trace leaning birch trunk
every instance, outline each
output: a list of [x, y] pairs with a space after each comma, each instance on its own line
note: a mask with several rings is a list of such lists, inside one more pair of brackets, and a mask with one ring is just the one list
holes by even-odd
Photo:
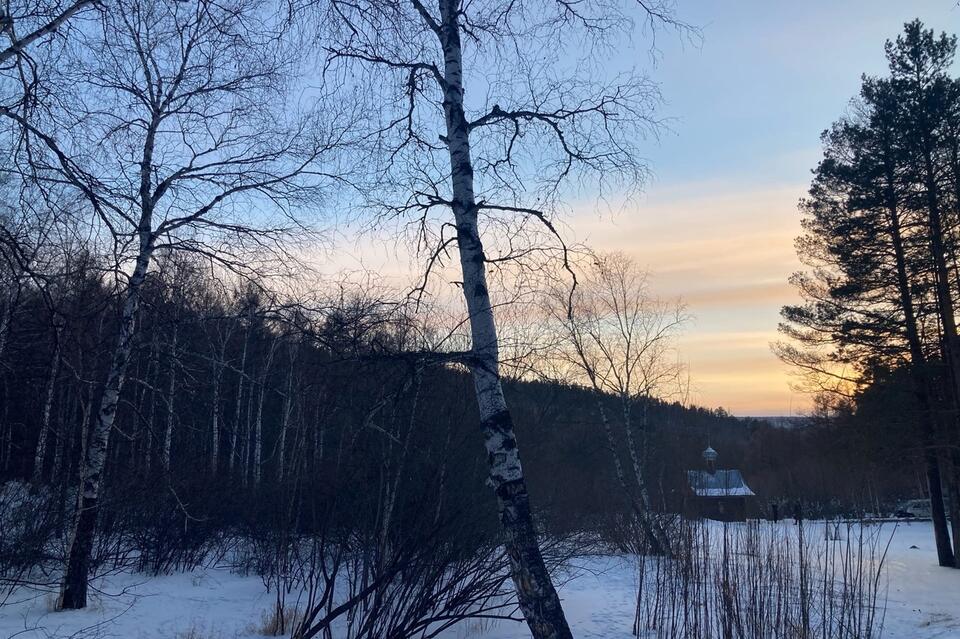
[[254, 486], [259, 486], [261, 480], [262, 458], [262, 422], [264, 398], [264, 385], [261, 383], [258, 394], [256, 415], [253, 432], [254, 442], [252, 456], [253, 478]]
[[293, 369], [295, 364], [295, 360], [292, 356], [288, 365], [287, 381], [282, 411], [280, 432], [277, 447], [278, 460], [277, 467], [277, 478], [278, 482], [282, 482], [285, 474], [286, 452], [286, 440], [293, 407]]
[[651, 542], [651, 550], [653, 554], [661, 555], [667, 552], [669, 548], [668, 540], [658, 522], [653, 519], [651, 503], [644, 473], [644, 465], [646, 453], [646, 430], [648, 426], [648, 407], [649, 397], [644, 395], [640, 426], [644, 439], [644, 443], [638, 446], [633, 430], [633, 422], [629, 403], [633, 399], [629, 397], [623, 398], [624, 404], [624, 427], [626, 434], [627, 444], [633, 469], [642, 511], [641, 516], [641, 524], [644, 528], [645, 533]]
[[[666, 547], [649, 518], [649, 500], [644, 501], [643, 495], [635, 495], [628, 485], [622, 462], [617, 447], [610, 420], [603, 402], [603, 394], [600, 390], [595, 388], [597, 408], [614, 463], [615, 474], [631, 505], [645, 539], [652, 553], [658, 555], [664, 554]], [[633, 470], [637, 472], [636, 465]]]
[[100, 486], [105, 464], [110, 435], [114, 424], [120, 396], [132, 350], [140, 301], [140, 290], [150, 262], [154, 239], [149, 229], [149, 218], [145, 213], [146, 223], [141, 222], [139, 252], [134, 270], [128, 284], [120, 320], [119, 332], [105, 386], [102, 392], [99, 410], [89, 435], [80, 470], [81, 479], [76, 520], [69, 548], [66, 570], [62, 585], [59, 604], [63, 609], [77, 609], [86, 607], [88, 573], [100, 495]]
[[213, 384], [212, 413], [211, 421], [212, 425], [212, 431], [210, 467], [211, 474], [215, 476], [217, 472], [218, 466], [220, 431], [219, 422], [220, 412], [221, 390], [222, 377], [223, 369], [222, 360], [215, 362], [215, 368]]
[[511, 575], [517, 591], [519, 606], [535, 639], [573, 638], [540, 550], [510, 414], [504, 397], [499, 374], [498, 340], [493, 310], [485, 275], [486, 262], [478, 226], [478, 211], [474, 193], [474, 181], [468, 125], [465, 115], [461, 40], [458, 21], [459, 2], [455, 0], [440, 0], [441, 23], [437, 31], [444, 57], [443, 107], [445, 118], [447, 143], [451, 166], [452, 200], [463, 279], [463, 291], [469, 315], [473, 360], [470, 366], [475, 386], [489, 467], [489, 483], [497, 496], [499, 516], [511, 565]]
[[154, 248], [155, 240], [152, 225], [155, 202], [152, 186], [153, 155], [156, 134], [160, 121], [155, 114], [146, 133], [140, 167], [139, 201], [140, 215], [136, 231], [138, 250], [135, 265], [126, 287], [117, 337], [106, 382], [101, 393], [98, 412], [89, 434], [84, 434], [85, 449], [80, 466], [80, 485], [75, 525], [69, 547], [67, 562], [59, 600], [59, 608], [77, 609], [86, 607], [88, 573], [100, 495], [100, 486], [121, 392], [131, 356], [139, 311], [142, 284], [145, 280]]
[[58, 326], [55, 336], [55, 344], [50, 366], [50, 375], [47, 386], [47, 390], [43, 408], [40, 432], [35, 454], [32, 479], [35, 484], [42, 481], [44, 468], [46, 460], [47, 443], [51, 424], [52, 409], [54, 401], [56, 388], [56, 382], [60, 367], [61, 344], [60, 340], [62, 328]]
[[175, 416], [176, 368], [176, 356], [178, 337], [178, 327], [174, 324], [169, 356], [170, 358], [168, 388], [166, 405], [167, 411], [167, 416], [164, 437], [162, 462], [164, 472], [169, 473], [171, 462], [171, 457], [172, 439]]
[[243, 393], [250, 328], [248, 327], [244, 339], [240, 367], [238, 374], [237, 391], [234, 416], [234, 421], [230, 439], [229, 471], [232, 476], [235, 467], [237, 451]]

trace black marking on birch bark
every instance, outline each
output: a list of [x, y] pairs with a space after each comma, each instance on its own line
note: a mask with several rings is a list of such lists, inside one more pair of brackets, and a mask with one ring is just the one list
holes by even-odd
[[504, 502], [501, 518], [507, 523], [513, 524], [520, 520], [520, 516], [529, 511], [529, 496], [525, 484], [522, 480], [518, 479], [501, 483], [495, 491], [498, 498]]
[[471, 162], [469, 158], [462, 158], [457, 164], [456, 172], [460, 175], [468, 178], [472, 178], [473, 174]]
[[481, 425], [485, 432], [496, 433], [504, 437], [503, 448], [510, 450], [516, 448], [516, 443], [513, 431], [513, 426], [512, 417], [509, 410], [501, 410], [483, 420]]

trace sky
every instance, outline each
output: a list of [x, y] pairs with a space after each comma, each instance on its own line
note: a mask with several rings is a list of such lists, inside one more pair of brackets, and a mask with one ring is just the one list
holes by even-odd
[[[773, 0], [677, 0], [677, 17], [701, 29], [702, 41], [696, 44], [665, 31], [656, 35], [657, 54], [652, 56], [649, 35], [640, 31], [620, 48], [620, 58], [607, 63], [610, 75], [629, 68], [645, 72], [659, 85], [665, 101], [657, 115], [667, 120], [667, 129], [640, 144], [654, 176], [641, 196], [615, 213], [598, 214], [595, 202], [570, 203], [572, 214], [561, 222], [567, 244], [585, 244], [596, 250], [624, 252], [649, 271], [654, 291], [664, 297], [682, 299], [693, 318], [679, 340], [680, 355], [690, 368], [691, 402], [745, 416], [803, 414], [813, 403], [808, 395], [792, 390], [792, 371], [772, 353], [781, 306], [799, 301], [787, 278], [801, 266], [794, 252], [794, 238], [801, 232], [798, 207], [820, 155], [820, 133], [843, 114], [857, 92], [863, 74], [878, 75], [885, 73], [884, 41], [901, 33], [904, 23], [918, 17], [937, 31], [960, 32], [959, 0], [808, 0], [802, 3]], [[332, 262], [338, 268], [376, 274], [379, 280], [407, 280], [423, 266], [396, 243], [372, 242], [366, 233], [358, 233]]]
[[856, 95], [862, 74], [881, 74], [885, 71], [884, 40], [897, 36], [906, 21], [918, 17], [938, 31], [960, 32], [960, 11], [955, 0], [898, 1], [882, 0], [781, 2], [766, 0], [679, 0], [678, 16], [702, 29], [703, 41], [697, 47], [664, 33], [658, 36], [659, 57], [654, 67], [644, 49], [636, 63], [659, 82], [666, 102], [660, 114], [670, 118], [669, 131], [650, 144], [647, 156], [655, 176], [644, 196], [616, 215], [599, 217], [592, 211], [575, 214], [568, 224], [574, 236], [597, 249], [625, 251], [652, 271], [654, 286], [661, 295], [683, 298], [694, 318], [681, 338], [680, 349], [691, 370], [693, 402], [743, 415], [799, 415], [812, 404], [809, 397], [791, 390], [791, 371], [771, 353], [770, 344], [776, 340], [780, 307], [798, 300], [786, 278], [800, 267], [792, 243], [800, 229], [797, 201], [803, 196], [820, 153], [819, 134], [843, 113], [850, 99]]

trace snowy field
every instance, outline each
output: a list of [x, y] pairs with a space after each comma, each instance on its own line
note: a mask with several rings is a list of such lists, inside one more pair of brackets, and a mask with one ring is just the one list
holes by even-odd
[[[169, 639], [247, 639], [261, 636], [257, 632], [274, 601], [257, 576], [240, 577], [224, 569], [211, 569], [154, 578], [138, 575], [116, 575], [97, 581], [92, 605], [84, 611], [51, 612], [54, 596], [47, 592], [21, 591], [15, 601], [0, 608], [0, 637], [7, 639], [90, 638]], [[894, 534], [886, 561], [885, 579], [887, 596], [882, 636], [891, 639], [960, 638], [960, 570], [937, 568], [930, 523], [885, 524], [884, 526], [885, 535]], [[579, 561], [561, 590], [566, 610], [577, 638], [627, 639], [631, 634], [637, 578], [636, 563], [620, 557], [595, 557]], [[444, 639], [516, 639], [529, 636], [521, 623], [496, 622], [484, 624], [466, 623], [445, 633]]]

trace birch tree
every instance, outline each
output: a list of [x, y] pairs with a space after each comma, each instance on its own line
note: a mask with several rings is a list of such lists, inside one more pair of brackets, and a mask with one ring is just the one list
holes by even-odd
[[331, 112], [322, 128], [315, 117], [291, 110], [287, 98], [294, 69], [288, 43], [276, 26], [280, 20], [262, 5], [245, 0], [217, 3], [207, 0], [159, 2], [134, 0], [114, 3], [98, 13], [98, 21], [77, 32], [65, 50], [58, 74], [47, 90], [58, 95], [41, 109], [24, 112], [0, 107], [0, 115], [21, 129], [24, 140], [18, 161], [38, 184], [69, 185], [80, 196], [106, 251], [115, 256], [115, 285], [119, 300], [115, 344], [82, 461], [79, 503], [60, 600], [64, 609], [86, 606], [86, 585], [101, 482], [111, 434], [137, 330], [141, 290], [156, 251], [165, 248], [198, 252], [231, 269], [244, 267], [244, 249], [278, 243], [289, 231], [302, 229], [295, 217], [298, 206], [317, 199], [320, 161], [341, 143], [337, 116]]
[[[602, 427], [612, 454], [617, 478], [627, 493], [648, 547], [657, 554], [668, 552], [669, 542], [652, 512], [651, 501], [645, 479], [649, 406], [653, 401], [677, 399], [685, 394], [685, 370], [679, 358], [676, 339], [688, 317], [682, 303], [658, 298], [649, 290], [649, 275], [623, 254], [596, 255], [588, 266], [579, 272], [577, 288], [556, 287], [547, 301], [547, 311], [552, 325], [558, 330], [556, 355], [566, 380], [581, 384], [593, 390]], [[632, 482], [624, 468], [606, 401], [608, 397], [616, 398], [620, 411], [619, 417], [631, 467]]]
[[603, 83], [591, 75], [613, 54], [607, 46], [615, 35], [632, 31], [636, 23], [679, 26], [666, 3], [568, 2], [561, 0], [526, 3], [504, 1], [464, 2], [460, 0], [361, 2], [331, 1], [323, 5], [324, 73], [356, 80], [356, 93], [379, 118], [370, 131], [370, 183], [363, 186], [369, 204], [392, 219], [399, 215], [409, 222], [426, 259], [425, 282], [457, 251], [460, 288], [472, 343], [462, 360], [472, 372], [489, 466], [489, 483], [497, 498], [500, 521], [521, 609], [535, 638], [572, 636], [540, 551], [513, 423], [501, 386], [495, 291], [491, 290], [487, 269], [539, 255], [565, 253], [553, 221], [564, 200], [578, 192], [575, 186], [591, 183], [590, 196], [605, 188], [637, 188], [647, 173], [636, 146], [657, 125], [652, 114], [658, 98], [657, 88], [643, 78], [628, 73]]

